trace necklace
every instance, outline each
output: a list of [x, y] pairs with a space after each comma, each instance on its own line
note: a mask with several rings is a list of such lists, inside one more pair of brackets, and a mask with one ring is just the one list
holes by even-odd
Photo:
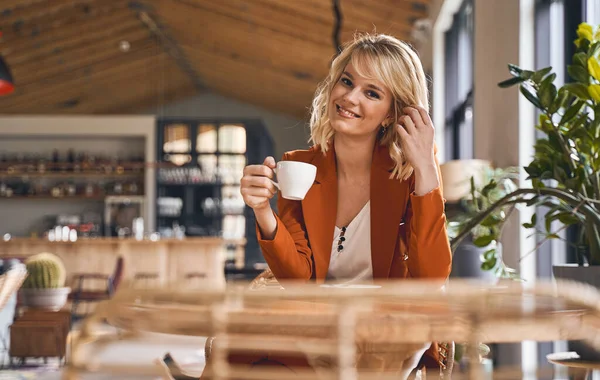
[[339, 253], [344, 249], [343, 244], [346, 239], [345, 237], [345, 233], [347, 228], [347, 226], [345, 226], [341, 228], [340, 238], [339, 236], [338, 243], [337, 252]]

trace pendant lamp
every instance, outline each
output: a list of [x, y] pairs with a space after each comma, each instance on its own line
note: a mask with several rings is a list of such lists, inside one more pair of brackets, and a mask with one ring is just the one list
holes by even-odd
[[[10, 70], [7, 65], [3, 58], [0, 55], [0, 96], [4, 95], [8, 95], [14, 91], [14, 82]], [[3, 35], [0, 31], [0, 37]]]
[[4, 95], [8, 95], [14, 91], [14, 84], [12, 76], [8, 67], [2, 57], [0, 57], [0, 96]]

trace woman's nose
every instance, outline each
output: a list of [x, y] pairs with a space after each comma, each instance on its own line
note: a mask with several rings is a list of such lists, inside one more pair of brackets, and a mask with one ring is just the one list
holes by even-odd
[[355, 105], [358, 103], [358, 99], [359, 91], [357, 88], [353, 88], [345, 93], [343, 97], [344, 100], [353, 105]]

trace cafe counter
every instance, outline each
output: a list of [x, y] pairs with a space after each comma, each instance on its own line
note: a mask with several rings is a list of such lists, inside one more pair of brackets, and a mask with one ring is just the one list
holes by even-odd
[[67, 281], [75, 273], [97, 273], [110, 275], [114, 272], [118, 257], [122, 256], [124, 260], [124, 280], [142, 280], [155, 282], [162, 284], [201, 278], [223, 281], [225, 258], [234, 256], [237, 267], [243, 264], [245, 239], [228, 240], [216, 237], [193, 237], [181, 239], [139, 240], [128, 238], [111, 238], [79, 239], [74, 242], [52, 242], [46, 239], [24, 238], [12, 238], [7, 241], [0, 241], [0, 258], [28, 256], [43, 252], [49, 252], [57, 255], [63, 260], [67, 273]]

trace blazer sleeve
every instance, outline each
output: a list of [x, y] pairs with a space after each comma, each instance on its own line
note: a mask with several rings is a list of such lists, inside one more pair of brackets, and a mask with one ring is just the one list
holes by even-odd
[[440, 166], [436, 163], [440, 182], [440, 186], [428, 193], [421, 196], [415, 195], [414, 191], [415, 187], [414, 176], [411, 178], [409, 202], [405, 217], [408, 228], [408, 254], [407, 265], [411, 277], [416, 278], [446, 279], [451, 271], [452, 257], [450, 245], [446, 227], [446, 221], [442, 188]]
[[[277, 202], [278, 210], [278, 214], [274, 213], [277, 223], [275, 237], [271, 240], [264, 240], [256, 223], [256, 230], [257, 238], [265, 259], [273, 273], [278, 280], [285, 279], [309, 279], [313, 277], [314, 268], [312, 254], [307, 235], [303, 214], [302, 206], [300, 201], [294, 201], [285, 199], [279, 194]], [[289, 160], [287, 152], [283, 157], [283, 160]]]

